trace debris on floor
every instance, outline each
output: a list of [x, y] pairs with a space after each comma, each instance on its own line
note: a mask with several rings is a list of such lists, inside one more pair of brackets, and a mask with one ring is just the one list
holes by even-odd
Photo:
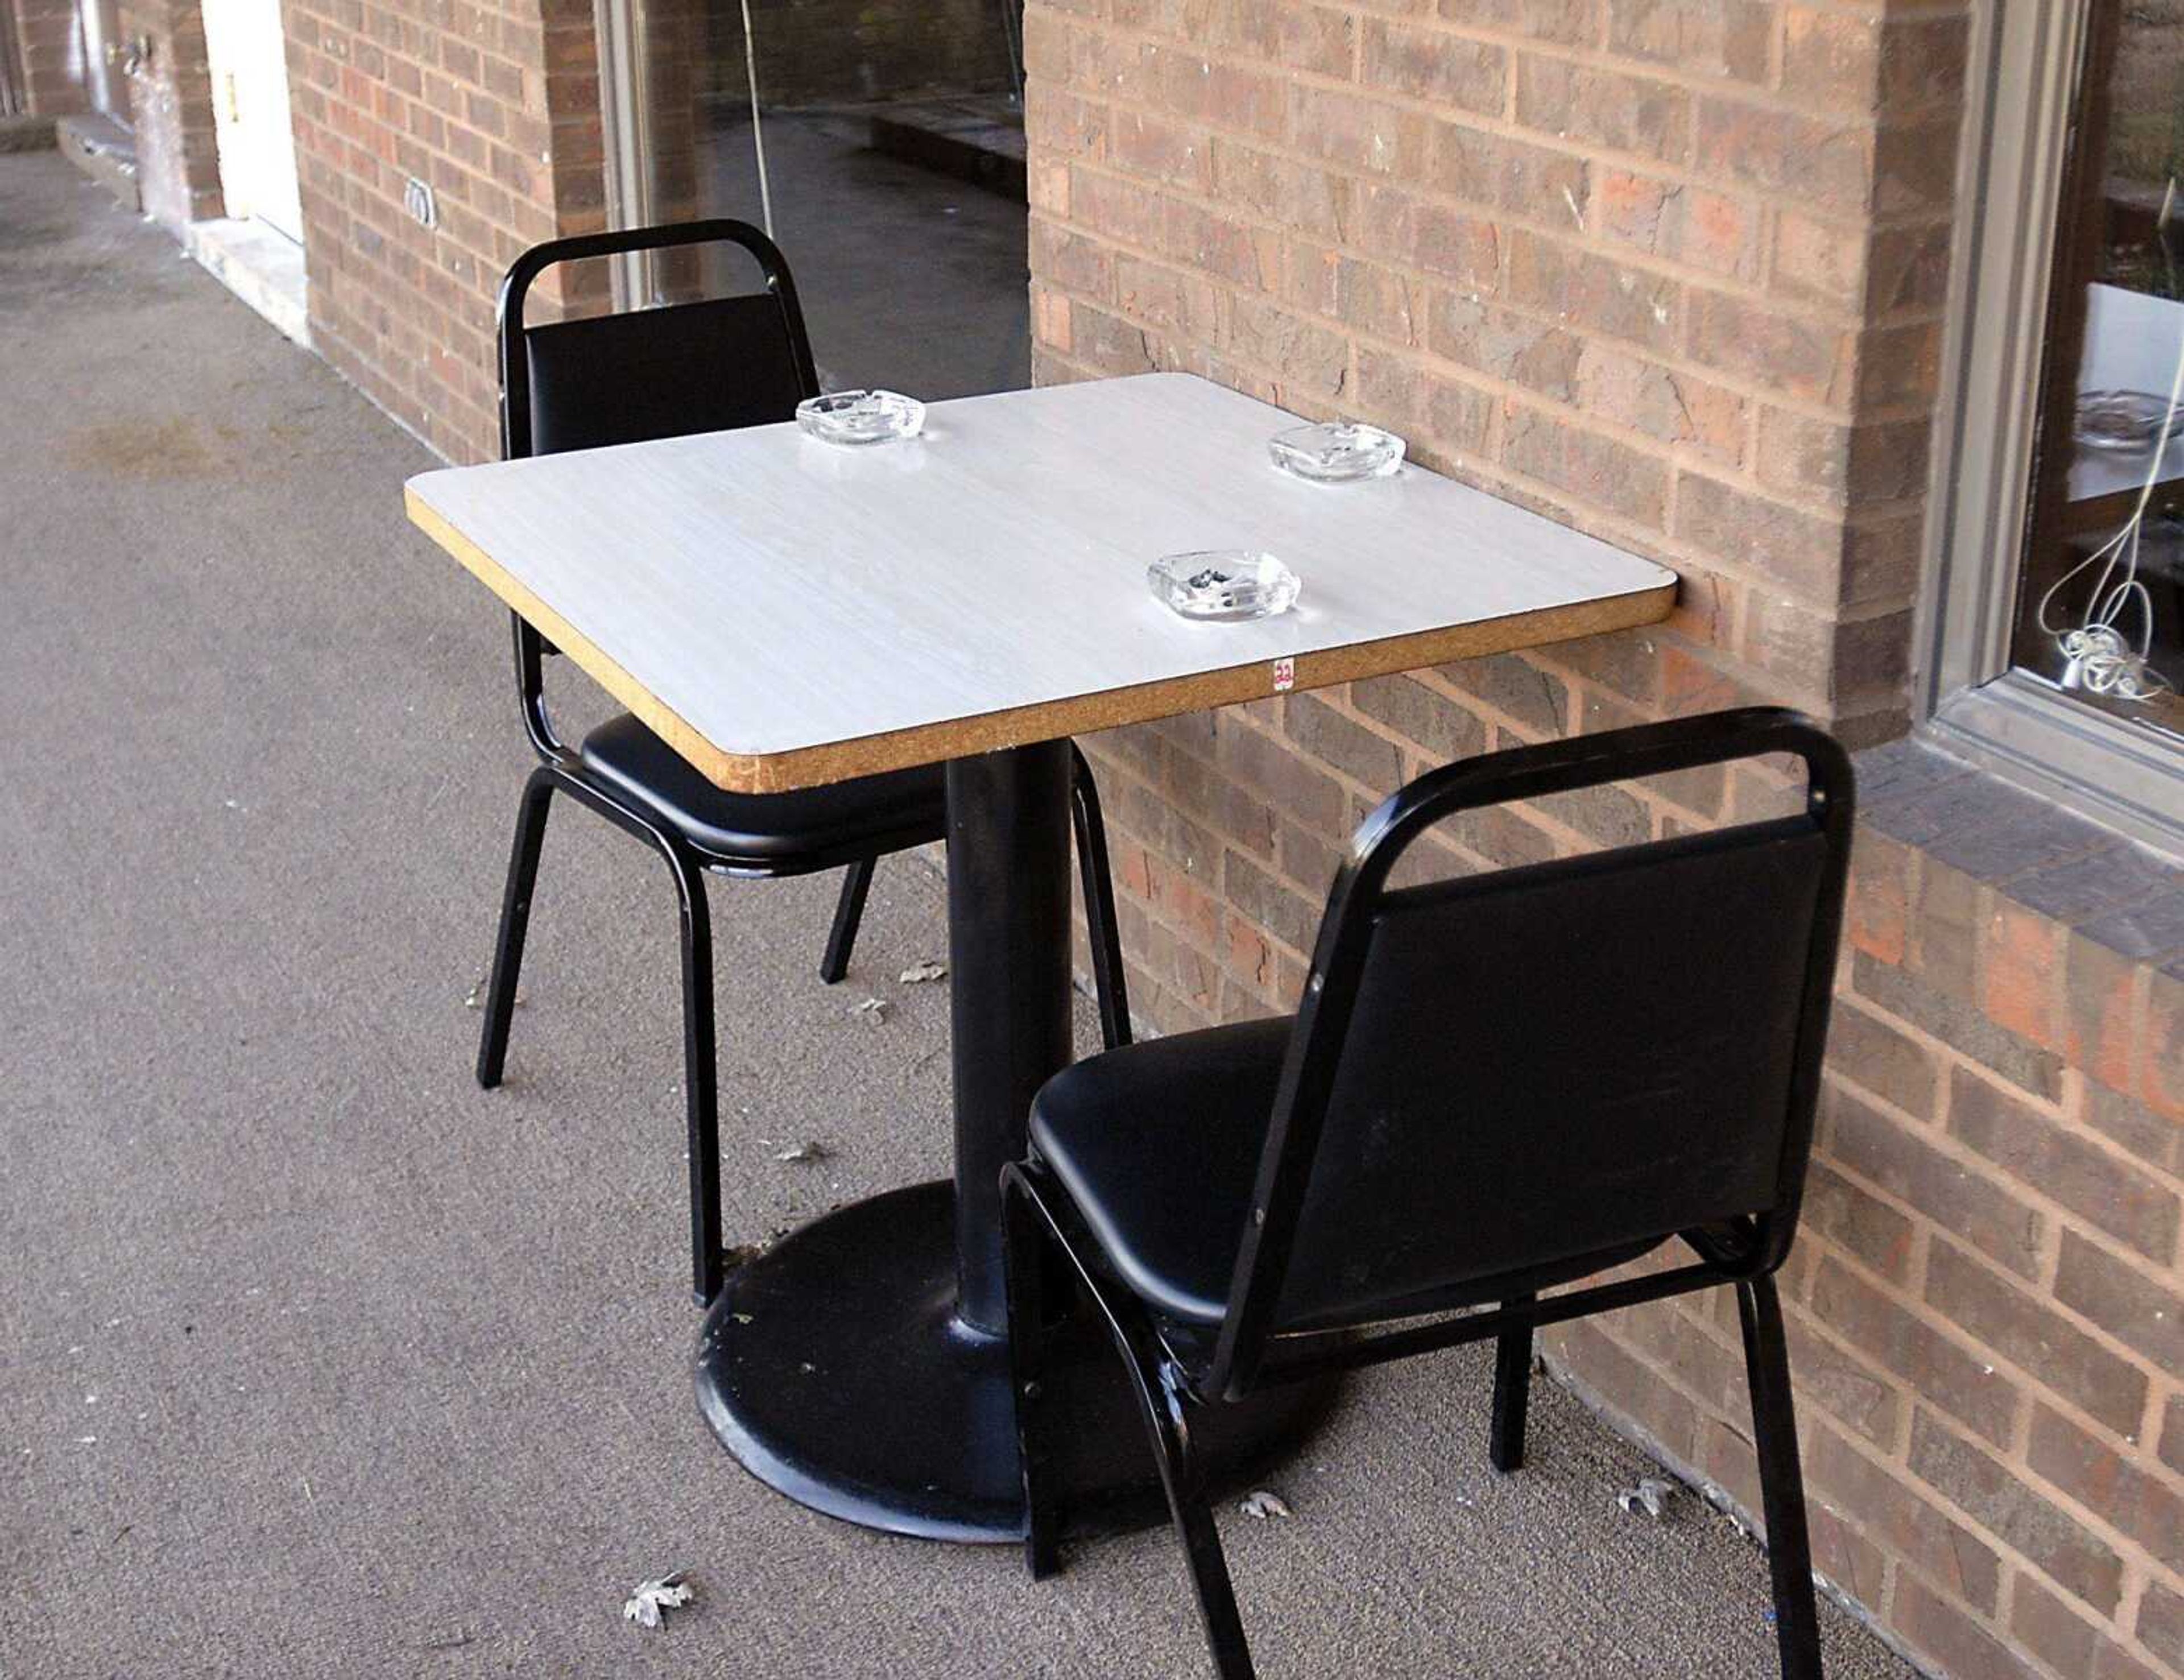
[[723, 1250], [722, 1257], [724, 1269], [730, 1271], [737, 1269], [762, 1256], [772, 1244], [773, 1238], [769, 1238], [755, 1242], [729, 1246]]
[[899, 978], [900, 983], [906, 985], [933, 982], [945, 978], [948, 972], [947, 965], [942, 962], [928, 960], [916, 963], [901, 971]]
[[787, 1144], [774, 1150], [772, 1159], [780, 1163], [815, 1163], [828, 1160], [833, 1153], [829, 1148], [817, 1140], [808, 1140], [803, 1142]]
[[1239, 1509], [1242, 1515], [1258, 1520], [1289, 1519], [1294, 1516], [1294, 1511], [1278, 1494], [1268, 1489], [1258, 1489], [1251, 1493], [1240, 1503]]
[[1674, 1483], [1664, 1479], [1649, 1477], [1641, 1478], [1635, 1487], [1626, 1489], [1618, 1495], [1617, 1503], [1624, 1512], [1633, 1515], [1643, 1515], [1656, 1521], [1665, 1520], [1680, 1488]]
[[861, 1018], [873, 1025], [883, 1024], [893, 1006], [885, 999], [873, 996], [867, 997], [854, 1006], [850, 1012], [852, 1016]]
[[660, 1627], [666, 1610], [690, 1604], [694, 1595], [693, 1588], [684, 1580], [684, 1572], [677, 1571], [666, 1576], [641, 1582], [622, 1607], [625, 1618], [649, 1629]]

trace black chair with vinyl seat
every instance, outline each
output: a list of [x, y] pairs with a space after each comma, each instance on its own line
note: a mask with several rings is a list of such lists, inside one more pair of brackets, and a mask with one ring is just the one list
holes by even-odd
[[[901, 770], [805, 791], [757, 795], [717, 789], [634, 716], [624, 714], [593, 730], [573, 751], [556, 736], [543, 699], [543, 655], [554, 651], [535, 628], [513, 614], [515, 670], [524, 726], [539, 759], [522, 793], [485, 1010], [476, 1077], [488, 1088], [501, 1082], [526, 931], [549, 802], [556, 791], [569, 794], [654, 847], [668, 863], [680, 904], [694, 1292], [701, 1305], [714, 1299], [722, 1279], [710, 925], [703, 873], [766, 878], [847, 868], [820, 976], [830, 984], [844, 976], [877, 858], [945, 837], [943, 767]], [[788, 420], [819, 385], [790, 273], [777, 248], [756, 227], [725, 219], [561, 239], [529, 249], [510, 268], [499, 296], [503, 453], [510, 459]], [[559, 264], [704, 244], [738, 246], [755, 261], [765, 285], [752, 293], [539, 325], [526, 325], [526, 298], [540, 274]], [[1072, 805], [1106, 1043], [1128, 1043], [1128, 1015], [1102, 823], [1090, 771], [1077, 755]]]
[[[1783, 1675], [1802, 1680], [1820, 1675], [1817, 1623], [1782, 1322], [1773, 1277], [1792, 1243], [1810, 1145], [1852, 832], [1852, 774], [1841, 747], [1797, 714], [1757, 708], [1507, 752], [1428, 773], [1390, 798], [1359, 828], [1334, 886], [1297, 1015], [1197, 1032], [1097, 1055], [1052, 1077], [1035, 1099], [1028, 1160], [1005, 1171], [1011, 1345], [1034, 1577], [1057, 1568], [1060, 1527], [1041, 1337], [1066, 1284], [1090, 1294], [1130, 1371], [1223, 1680], [1254, 1673], [1192, 1439], [1203, 1416], [1273, 1385], [1484, 1338], [1497, 1343], [1489, 1456], [1501, 1471], [1520, 1466], [1534, 1330], [1539, 1326], [1724, 1283], [1736, 1288], [1752, 1394]], [[1802, 759], [1808, 790], [1798, 815], [1429, 885], [1390, 887], [1390, 870], [1425, 829], [1466, 809], [1772, 754]], [[1563, 1290], [1674, 1241], [1689, 1249], [1681, 1264]]]

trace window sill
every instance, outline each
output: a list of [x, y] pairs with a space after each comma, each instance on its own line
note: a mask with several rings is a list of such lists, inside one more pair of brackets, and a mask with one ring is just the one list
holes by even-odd
[[2003, 783], [2081, 815], [2083, 819], [2176, 859], [2184, 859], [2184, 751], [2164, 733], [2075, 702], [2036, 678], [2014, 671], [1946, 700], [1920, 734], [1932, 744]]
[[[2030, 790], [1919, 736], [1858, 754], [1861, 824], [1993, 889], [1996, 893], [2136, 965], [2184, 975], [2184, 859], [2140, 845], [2055, 797]], [[2172, 804], [2184, 787], [2171, 776]]]

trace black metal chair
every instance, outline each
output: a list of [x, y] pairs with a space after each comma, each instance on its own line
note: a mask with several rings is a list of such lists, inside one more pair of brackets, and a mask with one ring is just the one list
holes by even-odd
[[[1272, 1385], [1487, 1338], [1497, 1344], [1489, 1457], [1500, 1471], [1520, 1466], [1535, 1327], [1726, 1282], [1737, 1288], [1758, 1443], [1782, 1672], [1794, 1680], [1820, 1675], [1817, 1622], [1782, 1321], [1772, 1276], [1791, 1245], [1810, 1146], [1852, 832], [1852, 772], [1840, 746], [1795, 713], [1754, 709], [1506, 752], [1429, 773], [1389, 798], [1359, 829], [1332, 890], [1298, 1015], [1186, 1034], [1095, 1056], [1054, 1076], [1035, 1099], [1028, 1160], [1005, 1170], [1011, 1344], [1034, 1577], [1058, 1568], [1059, 1508], [1041, 1344], [1061, 1284], [1089, 1293], [1130, 1371], [1223, 1680], [1254, 1673], [1192, 1439], [1202, 1416]], [[1390, 888], [1390, 871], [1426, 828], [1464, 809], [1776, 753], [1803, 759], [1809, 788], [1802, 815], [1430, 885]], [[1550, 1294], [1680, 1238], [1692, 1253], [1682, 1265]]]
[[[717, 1294], [722, 1277], [710, 923], [702, 873], [770, 879], [846, 865], [847, 873], [819, 972], [830, 985], [845, 974], [877, 858], [945, 837], [943, 767], [899, 770], [806, 791], [751, 796], [718, 790], [632, 715], [621, 715], [591, 732], [573, 751], [556, 736], [543, 699], [543, 656], [554, 651], [535, 628], [513, 614], [515, 671], [525, 729], [539, 759], [521, 798], [485, 1008], [476, 1077], [488, 1089], [501, 1082], [529, 910], [551, 797], [565, 792], [652, 846], [668, 863], [680, 904], [694, 1292], [701, 1305]], [[791, 275], [781, 253], [761, 231], [739, 221], [719, 220], [555, 240], [526, 251], [511, 267], [499, 292], [499, 330], [504, 456], [510, 459], [785, 420], [820, 387]], [[754, 258], [766, 282], [759, 292], [534, 326], [525, 324], [526, 298], [540, 274], [558, 264], [707, 243], [735, 244]], [[1105, 1043], [1127, 1044], [1128, 1020], [1104, 833], [1095, 784], [1080, 753], [1072, 780], [1072, 805]]]

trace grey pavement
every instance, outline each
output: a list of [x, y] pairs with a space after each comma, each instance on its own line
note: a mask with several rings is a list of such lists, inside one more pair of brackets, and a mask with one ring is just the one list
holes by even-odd
[[[470, 1080], [480, 979], [525, 753], [510, 701], [503, 614], [402, 520], [398, 487], [427, 457], [317, 360], [292, 347], [53, 154], [0, 157], [0, 1674], [10, 1680], [123, 1676], [1199, 1676], [1203, 1661], [1170, 1542], [1153, 1533], [1079, 1549], [1063, 1577], [1034, 1588], [1012, 1553], [883, 1538], [807, 1513], [755, 1483], [712, 1442], [690, 1394], [672, 898], [655, 859], [586, 812], [554, 817], [506, 1088], [486, 1094]], [[1488, 1355], [1464, 1349], [1359, 1380], [1325, 1432], [1273, 1480], [1295, 1518], [1222, 1523], [1268, 1676], [1760, 1676], [1773, 1672], [1763, 1559], [1724, 1520], [1690, 1501], [1666, 1524], [1623, 1516], [1614, 1497], [1649, 1466], [1555, 1386], [1537, 1394], [1531, 1468], [1504, 1480], [1485, 1463]], [[947, 1166], [945, 986], [902, 987], [898, 971], [943, 949], [943, 893], [926, 862], [883, 865], [851, 979], [830, 990], [813, 973], [834, 882], [716, 883], [728, 1232], [738, 1240]], [[688, 1569], [699, 1602], [656, 1633], [623, 1622], [621, 1598], [641, 1577]], [[1827, 1640], [1840, 1680], [1909, 1672], [1832, 1610]], [[769, 1143], [820, 1139], [834, 1153], [820, 1165], [776, 1163]], [[896, 1005], [877, 1027], [849, 1013], [868, 994]]]

